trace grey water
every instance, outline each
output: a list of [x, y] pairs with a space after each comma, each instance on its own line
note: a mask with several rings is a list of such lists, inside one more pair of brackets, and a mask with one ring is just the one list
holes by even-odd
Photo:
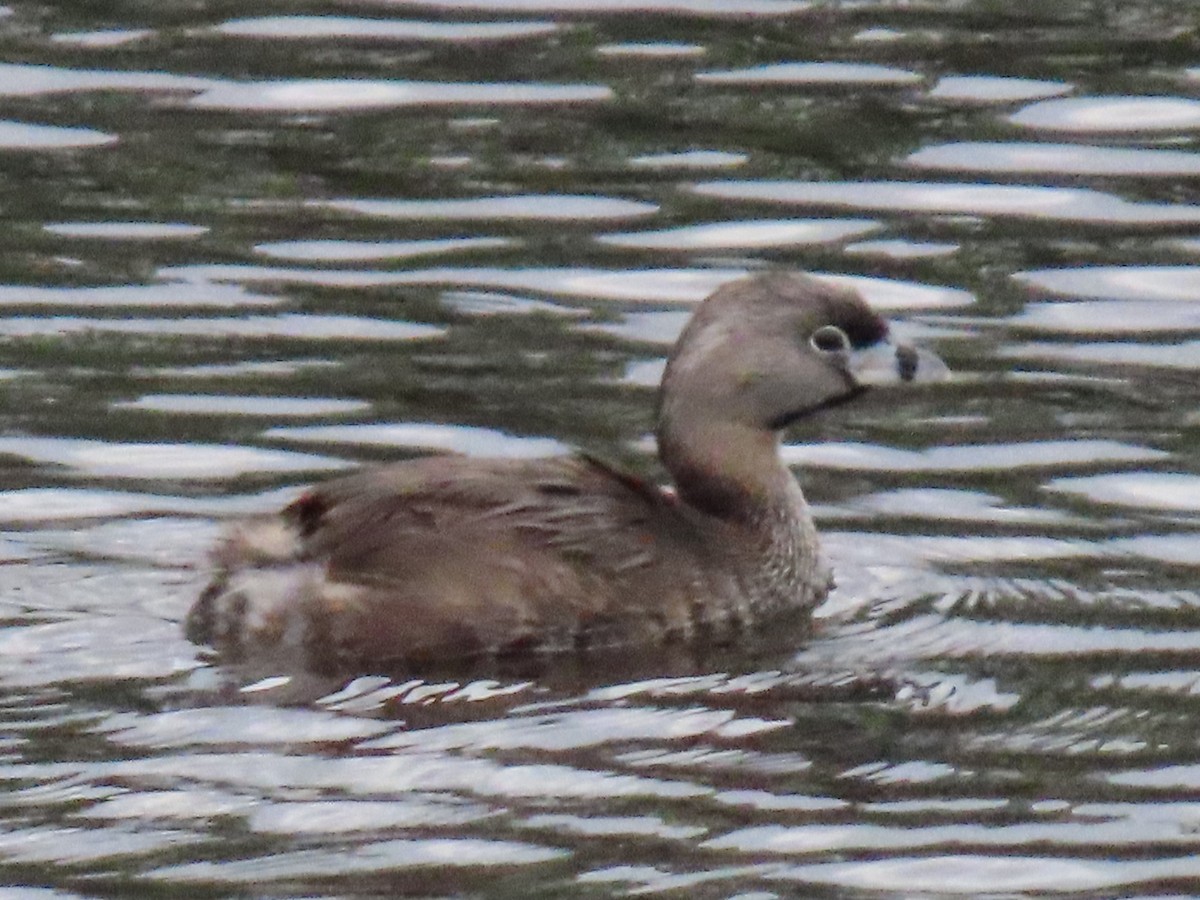
[[[14, 3], [0, 11], [0, 897], [685, 897], [1186, 896], [1200, 893], [1200, 22], [1191, 3], [695, 0], [347, 0], [336, 3]], [[691, 307], [720, 283], [769, 266], [804, 269], [858, 287], [908, 337], [934, 347], [955, 372], [950, 382], [871, 396], [796, 427], [784, 448], [814, 508], [838, 582], [814, 631], [731, 648], [573, 660], [522, 671], [342, 677], [226, 665], [183, 639], [180, 621], [205, 580], [205, 549], [228, 520], [279, 506], [312, 480], [372, 462], [424, 454], [547, 455], [582, 446], [661, 479], [648, 437], [662, 359]]]

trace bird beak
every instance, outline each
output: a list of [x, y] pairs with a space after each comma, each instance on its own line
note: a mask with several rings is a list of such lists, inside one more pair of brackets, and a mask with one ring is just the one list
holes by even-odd
[[847, 371], [856, 383], [862, 387], [911, 382], [934, 382], [948, 380], [951, 371], [935, 353], [906, 344], [897, 344], [885, 339], [867, 348], [852, 350], [847, 354]]

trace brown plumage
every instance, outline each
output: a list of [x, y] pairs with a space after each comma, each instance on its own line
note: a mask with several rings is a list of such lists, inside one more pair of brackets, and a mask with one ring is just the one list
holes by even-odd
[[856, 294], [797, 274], [768, 274], [725, 285], [699, 307], [670, 354], [660, 393], [657, 435], [662, 461], [676, 482], [673, 495], [587, 455], [536, 461], [432, 457], [371, 469], [315, 487], [277, 515], [234, 525], [213, 553], [218, 573], [188, 615], [188, 637], [237, 655], [278, 654], [314, 668], [360, 669], [374, 665], [415, 665], [461, 658], [704, 637], [720, 640], [781, 612], [807, 612], [823, 598], [830, 581], [820, 562], [817, 537], [800, 489], [778, 455], [778, 431], [812, 411], [853, 397], [873, 382], [938, 377], [946, 370], [933, 356], [889, 343], [887, 327]]

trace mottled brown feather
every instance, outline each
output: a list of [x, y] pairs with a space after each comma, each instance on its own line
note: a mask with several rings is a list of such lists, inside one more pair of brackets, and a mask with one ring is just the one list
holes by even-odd
[[[368, 470], [314, 487], [280, 513], [232, 526], [213, 553], [217, 573], [188, 616], [188, 635], [235, 655], [280, 654], [311, 666], [358, 669], [627, 643], [700, 638], [722, 639], [783, 611], [809, 611], [828, 590], [829, 577], [820, 563], [816, 533], [796, 481], [779, 460], [777, 425], [861, 392], [842, 356], [815, 348], [808, 336], [831, 324], [854, 346], [886, 340], [887, 327], [857, 295], [801, 275], [775, 273], [727, 285], [700, 306], [673, 349], [660, 390], [658, 444], [664, 464], [675, 479], [678, 497], [589, 455], [543, 460], [486, 460], [436, 456]], [[917, 356], [898, 354], [898, 365], [916, 366]]]

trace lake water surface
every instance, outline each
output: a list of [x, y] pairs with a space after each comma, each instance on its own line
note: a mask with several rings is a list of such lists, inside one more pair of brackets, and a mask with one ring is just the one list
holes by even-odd
[[[0, 7], [0, 883], [0, 897], [609, 897], [1191, 896], [1200, 891], [1200, 23], [1187, 2], [794, 2], [786, 0], [364, 0], [322, 3], [17, 3]], [[660, 479], [647, 437], [664, 354], [695, 303], [724, 281], [773, 265], [808, 270], [857, 287], [908, 337], [934, 347], [955, 371], [951, 382], [863, 398], [788, 433], [786, 450], [814, 507], [838, 580], [816, 632], [717, 652], [630, 654], [521, 671], [339, 679], [220, 665], [183, 639], [180, 622], [205, 580], [205, 550], [225, 521], [277, 507], [311, 480], [370, 462], [441, 451], [544, 456], [578, 444]]]

